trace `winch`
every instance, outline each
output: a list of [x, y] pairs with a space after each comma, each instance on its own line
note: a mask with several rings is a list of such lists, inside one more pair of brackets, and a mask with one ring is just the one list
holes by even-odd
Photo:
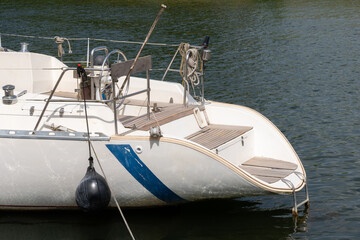
[[3, 91], [4, 89], [5, 96], [2, 97], [3, 103], [7, 105], [16, 104], [18, 100], [18, 96], [19, 97], [27, 93], [27, 90], [22, 91], [22, 92], [17, 95], [14, 95], [14, 91], [15, 87], [16, 86], [8, 84], [10, 85], [7, 85], [3, 86]]
[[15, 86], [13, 85], [6, 85], [2, 87], [5, 93], [5, 96], [3, 96], [3, 104], [9, 105], [17, 103], [17, 97], [14, 93]]

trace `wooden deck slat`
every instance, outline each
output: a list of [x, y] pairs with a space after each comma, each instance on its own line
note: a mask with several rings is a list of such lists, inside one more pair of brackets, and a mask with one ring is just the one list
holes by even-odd
[[130, 122], [131, 121], [135, 118], [137, 117], [134, 116], [120, 115], [119, 114], [119, 119], [122, 123], [126, 122]]
[[269, 177], [274, 177], [283, 178], [289, 175], [293, 172], [293, 170], [283, 169], [276, 169], [259, 167], [247, 166], [242, 166], [241, 168], [253, 175]]
[[183, 105], [175, 104], [164, 107], [161, 112], [151, 113], [149, 120], [146, 114], [136, 117], [123, 116], [119, 116], [119, 119], [126, 128], [133, 128], [134, 124], [136, 127], [136, 129], [145, 131], [150, 129], [150, 127], [157, 125], [162, 125], [183, 117], [187, 116], [193, 113], [193, 109], [197, 106], [190, 106], [186, 108]]
[[224, 143], [229, 141], [241, 135], [242, 134], [236, 134], [229, 132], [222, 131], [218, 131], [214, 130], [216, 131], [210, 131], [205, 134], [204, 134], [188, 140], [191, 140], [198, 143], [199, 144], [208, 147], [209, 149], [213, 149], [223, 144]]
[[280, 180], [282, 178], [275, 177], [271, 177], [263, 176], [253, 175], [259, 179], [263, 180], [263, 181], [268, 183], [271, 184], [276, 182]]
[[297, 169], [298, 165], [293, 163], [288, 162], [281, 160], [271, 158], [261, 157], [254, 157], [240, 165], [239, 167], [254, 176], [270, 184], [278, 181], [290, 175]]
[[217, 125], [209, 125], [201, 130], [186, 137], [186, 139], [197, 143], [201, 145], [210, 149], [213, 149], [222, 145], [240, 136], [246, 132], [252, 129], [252, 127], [237, 126]]
[[269, 158], [259, 157], [255, 157], [243, 163], [242, 165], [249, 166], [266, 167], [270, 168], [285, 169], [293, 170], [297, 169], [298, 166], [296, 164], [280, 160]]

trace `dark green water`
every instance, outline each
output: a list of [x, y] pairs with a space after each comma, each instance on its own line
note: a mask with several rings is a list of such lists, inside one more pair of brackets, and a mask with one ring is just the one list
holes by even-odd
[[[206, 34], [211, 37], [212, 60], [207, 64], [206, 95], [208, 99], [245, 105], [260, 111], [276, 124], [288, 138], [301, 158], [308, 175], [311, 205], [308, 213], [302, 212], [297, 221], [290, 216], [291, 197], [273, 196], [240, 199], [232, 201], [213, 201], [168, 208], [124, 211], [137, 239], [359, 239], [360, 205], [360, 94], [359, 67], [360, 33], [360, 2], [347, 0], [292, 0], [184, 1], [164, 1], [168, 6], [149, 41], [154, 42], [178, 43], [184, 41], [199, 45]], [[160, 1], [0, 1], [0, 32], [41, 36], [85, 37], [140, 41], [144, 39], [160, 7]], [[96, 215], [89, 215], [79, 212], [39, 212], [33, 213], [15, 212], [0, 212], [0, 238], [5, 239], [131, 239], [118, 213], [114, 211]], [[56, 55], [57, 49], [53, 41], [34, 39], [18, 39], [2, 35], [2, 45], [14, 49], [20, 49], [19, 41], [28, 41], [30, 50]], [[164, 67], [163, 59], [170, 60], [171, 56], [163, 57], [175, 49], [148, 46], [143, 55], [150, 53], [154, 56], [154, 67]], [[85, 59], [86, 43], [72, 42], [73, 55], [66, 56], [65, 60]], [[121, 48], [130, 57], [134, 57], [140, 46], [136, 45], [128, 48], [121, 44], [107, 44], [110, 48]], [[99, 42], [92, 46], [105, 45]], [[155, 73], [153, 77], [162, 76]]]

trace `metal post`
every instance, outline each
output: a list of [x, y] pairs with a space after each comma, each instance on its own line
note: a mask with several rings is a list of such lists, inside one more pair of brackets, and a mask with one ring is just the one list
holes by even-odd
[[147, 79], [147, 100], [148, 98], [147, 105], [147, 115], [149, 121], [150, 119], [150, 81], [149, 74], [149, 70], [146, 71]]
[[86, 66], [89, 67], [89, 61], [90, 47], [90, 40], [88, 37], [87, 50], [87, 62]]
[[298, 208], [297, 204], [296, 195], [295, 188], [292, 184], [293, 188], [293, 196], [294, 206], [292, 212], [293, 216], [297, 216], [298, 214], [298, 209], [296, 208]]
[[118, 134], [118, 130], [117, 119], [118, 119], [117, 114], [116, 99], [115, 86], [115, 81], [116, 80], [112, 79], [112, 86], [113, 90], [112, 94], [113, 96], [113, 104], [114, 120], [115, 132], [116, 136]]
[[202, 69], [201, 84], [201, 104], [204, 105], [204, 82], [205, 68], [204, 70], [205, 66], [204, 61], [201, 61], [202, 65]]

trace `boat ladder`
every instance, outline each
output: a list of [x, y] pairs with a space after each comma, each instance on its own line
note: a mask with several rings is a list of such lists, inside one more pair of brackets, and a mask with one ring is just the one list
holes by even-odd
[[281, 179], [285, 184], [291, 188], [293, 192], [293, 196], [294, 206], [292, 210], [293, 217], [294, 216], [298, 216], [298, 208], [302, 206], [303, 205], [305, 205], [305, 209], [307, 209], [309, 206], [309, 198], [307, 182], [306, 177], [301, 173], [296, 171], [294, 172], [293, 172], [299, 179], [304, 181], [305, 185], [305, 194], [306, 199], [298, 204], [297, 203], [296, 193], [294, 184], [290, 181], [284, 178]]

